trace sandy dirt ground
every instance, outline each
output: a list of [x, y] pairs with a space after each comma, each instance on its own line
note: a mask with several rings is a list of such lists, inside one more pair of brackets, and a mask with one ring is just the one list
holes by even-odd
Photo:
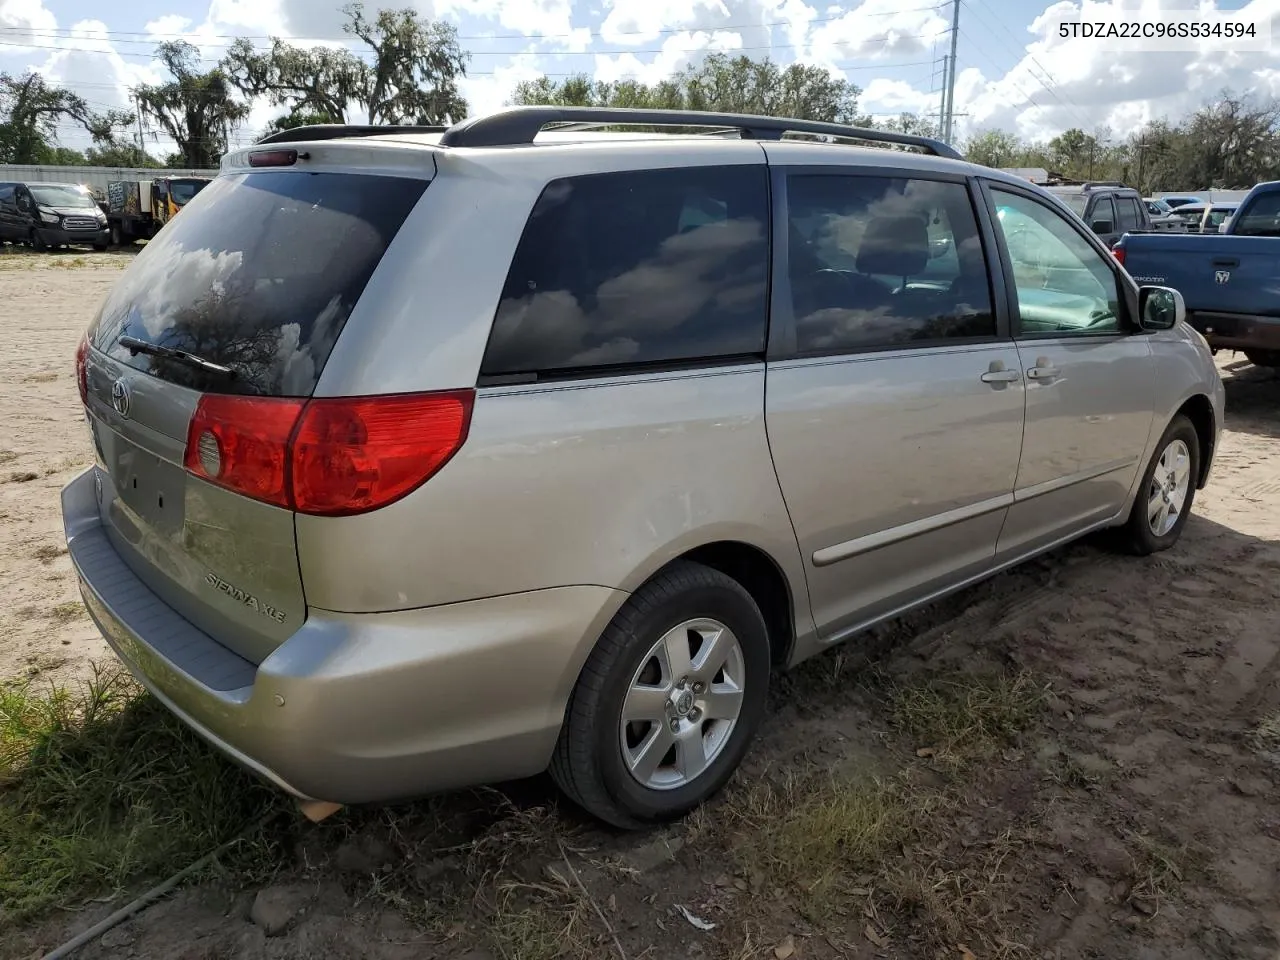
[[[879, 631], [855, 648], [818, 659], [779, 683], [764, 735], [726, 797], [690, 822], [649, 837], [612, 836], [556, 810], [533, 832], [549, 838], [571, 833], [580, 876], [556, 880], [547, 865], [566, 859], [556, 847], [523, 851], [532, 867], [507, 866], [536, 896], [577, 898], [591, 907], [571, 915], [602, 957], [856, 957], [1189, 960], [1280, 957], [1280, 393], [1278, 376], [1222, 354], [1219, 361], [1228, 392], [1228, 420], [1213, 474], [1177, 549], [1143, 561], [1113, 555], [1090, 541], [1055, 552]], [[84, 958], [494, 958], [555, 955], [518, 950], [465, 919], [443, 931], [406, 922], [423, 904], [452, 902], [473, 881], [449, 851], [406, 845], [402, 820], [390, 815], [330, 830], [288, 854], [265, 894], [283, 912], [282, 935], [270, 936], [249, 915], [261, 889], [210, 884], [186, 890], [82, 952]], [[59, 536], [57, 489], [88, 456], [76, 400], [71, 361], [78, 333], [116, 273], [92, 257], [82, 269], [0, 270], [0, 577], [4, 637], [0, 675], [74, 675], [104, 651], [88, 623], [65, 606], [77, 596]], [[820, 916], [805, 904], [800, 883], [757, 875], [744, 825], [786, 821], [786, 807], [750, 811], [755, 784], [851, 768], [906, 776], [948, 798], [939, 823], [923, 825]], [[1036, 720], [1014, 745], [958, 778], [890, 719], [883, 685], [989, 670], [1031, 677], [1048, 692]], [[517, 843], [468, 795], [432, 801], [430, 818], [471, 824], [499, 845]], [[27, 948], [48, 948], [120, 904], [119, 900], [56, 918], [33, 933]], [[527, 822], [553, 801], [539, 783], [509, 796]], [[384, 877], [416, 874], [409, 899], [386, 896]], [[698, 930], [679, 908], [716, 927]]]
[[74, 366], [75, 348], [95, 309], [130, 258], [124, 254], [31, 254], [4, 246], [0, 261], [0, 637], [0, 677], [45, 676], [58, 680], [85, 674], [89, 661], [106, 656], [109, 650], [84, 614], [66, 553], [58, 506], [60, 488], [93, 460], [91, 442], [78, 400]]

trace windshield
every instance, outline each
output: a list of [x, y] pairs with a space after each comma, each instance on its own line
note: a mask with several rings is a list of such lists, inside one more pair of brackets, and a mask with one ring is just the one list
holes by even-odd
[[170, 182], [170, 195], [174, 203], [180, 206], [184, 205], [188, 202], [206, 185], [208, 181], [186, 181], [176, 180]]
[[1207, 222], [1209, 226], [1218, 226], [1225, 222], [1230, 216], [1234, 212], [1234, 208], [1214, 207], [1209, 214]]
[[53, 207], [91, 208], [97, 206], [91, 196], [74, 186], [50, 186], [40, 185], [29, 187], [30, 192], [38, 204]]

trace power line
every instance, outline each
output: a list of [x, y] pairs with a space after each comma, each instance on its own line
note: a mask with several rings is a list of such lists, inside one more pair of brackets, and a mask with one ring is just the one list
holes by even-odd
[[[1047, 69], [1041, 64], [1036, 57], [1024, 48], [1021, 52], [1012, 50], [1019, 57], [1028, 59], [1044, 73], [1044, 77], [1039, 76], [1028, 66], [1025, 71], [1044, 90], [1064, 107], [1071, 112], [1075, 119], [1079, 120], [1083, 119], [1082, 128], [1088, 128], [1092, 123], [1081, 111], [1076, 104], [1067, 101], [1056, 92], [1058, 86]], [[1015, 48], [1018, 44], [1017, 38], [1000, 22], [998, 15], [992, 11], [996, 26], [1012, 40]], [[974, 0], [969, 0], [969, 7], [982, 24], [987, 27], [990, 35], [991, 24], [973, 5]], [[1011, 68], [1006, 74], [1013, 73]], [[1004, 43], [997, 38], [998, 43]], [[1006, 49], [1012, 49], [1006, 45]]]
[[[551, 56], [621, 56], [626, 54], [641, 55], [717, 52], [734, 54], [797, 48], [807, 46], [803, 43], [795, 44], [772, 44], [752, 47], [720, 48], [701, 47], [682, 49], [663, 48], [574, 51], [557, 52]], [[0, 40], [0, 47], [10, 47], [121, 56], [155, 60], [154, 54], [148, 53], [82, 47], [26, 44]], [[908, 39], [930, 39], [934, 34], [894, 35], [896, 36], [863, 41], [863, 46], [874, 44], [881, 45]], [[524, 55], [532, 55], [532, 51], [468, 51], [472, 55], [480, 56], [513, 57]], [[214, 64], [222, 63], [220, 58], [198, 58], [196, 62]], [[350, 51], [358, 56], [373, 56], [373, 51]]]
[[[37, 31], [15, 26], [0, 27], [0, 32], [19, 32], [32, 37], [87, 39], [136, 36], [143, 39], [120, 41], [134, 43], [159, 42], [160, 38], [177, 39], [199, 36], [199, 31], [172, 33], [155, 33], [147, 31], [81, 31], [77, 34], [70, 33], [73, 28], [56, 28]], [[610, 37], [631, 36], [673, 35], [682, 33], [732, 31], [792, 26], [789, 19], [759, 23], [726, 24], [692, 29], [687, 27], [652, 30], [612, 30], [607, 32]], [[581, 28], [566, 33], [494, 34], [458, 35], [457, 40], [538, 40], [578, 38], [584, 34], [593, 37], [606, 37], [606, 31]], [[349, 34], [334, 37], [279, 37], [284, 41], [325, 43], [330, 42], [352, 42], [358, 39]], [[860, 16], [895, 16], [905, 13], [939, 10], [940, 3], [927, 6], [865, 13]], [[234, 40], [243, 39], [270, 41], [278, 38], [265, 35], [237, 35], [209, 34], [210, 39]], [[847, 11], [841, 14], [810, 19], [808, 25], [828, 23], [843, 19], [853, 11]], [[210, 45], [216, 48], [224, 45]]]

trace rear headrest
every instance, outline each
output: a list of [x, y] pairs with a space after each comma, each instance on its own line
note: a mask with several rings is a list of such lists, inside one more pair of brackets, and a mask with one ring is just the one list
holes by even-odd
[[916, 275], [924, 270], [931, 258], [927, 226], [923, 218], [906, 216], [873, 218], [865, 229], [856, 259], [856, 268], [859, 273], [906, 277]]

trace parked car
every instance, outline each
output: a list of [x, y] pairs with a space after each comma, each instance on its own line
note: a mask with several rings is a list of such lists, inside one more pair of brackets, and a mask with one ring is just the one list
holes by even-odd
[[106, 228], [106, 220], [89, 190], [78, 185], [65, 183], [38, 183], [0, 182], [0, 239], [17, 244], [28, 244], [37, 250], [74, 245], [88, 245], [100, 250], [105, 250], [109, 238]]
[[1177, 287], [1186, 300], [1189, 322], [1207, 338], [1211, 348], [1240, 350], [1257, 366], [1280, 367], [1280, 301], [1275, 293], [1280, 285], [1280, 181], [1257, 184], [1239, 204], [1214, 205], [1201, 215], [1202, 221], [1229, 208], [1235, 211], [1215, 229], [1187, 237], [1125, 237], [1115, 248], [1116, 256], [1140, 283], [1155, 283]]
[[1170, 232], [1183, 233], [1187, 232], [1186, 222], [1173, 211], [1175, 210], [1160, 198], [1144, 198], [1143, 202], [1156, 232]]
[[[1223, 388], [1203, 338], [1186, 326], [1176, 291], [1137, 285], [1068, 208], [1028, 182], [964, 162], [950, 146], [924, 138], [797, 120], [664, 111], [517, 107], [426, 134], [410, 128], [296, 128], [227, 155], [219, 175], [136, 258], [103, 303], [77, 354], [77, 376], [97, 461], [62, 492], [66, 537], [88, 610], [122, 660], [173, 713], [232, 758], [305, 801], [381, 802], [550, 771], [567, 795], [605, 822], [633, 828], [679, 816], [718, 791], [739, 764], [766, 715], [770, 676], [884, 621], [1087, 533], [1109, 528], [1137, 555], [1173, 547], [1212, 462], [1223, 418]], [[707, 128], [711, 136], [543, 130], [558, 124]], [[883, 143], [893, 150], [779, 137], [790, 131]]]
[[1160, 226], [1153, 222], [1139, 192], [1116, 181], [1047, 187], [1049, 191], [1068, 206], [1078, 216], [1110, 247], [1125, 233], [1150, 232], [1181, 229], [1181, 225], [1175, 227], [1166, 221]]
[[1160, 199], [1171, 208], [1176, 209], [1187, 204], [1198, 203], [1204, 202], [1199, 197], [1187, 195], [1188, 196], [1165, 196]]
[[1188, 233], [1217, 233], [1239, 206], [1234, 203], [1189, 203], [1175, 209], [1175, 215], [1183, 219]]

